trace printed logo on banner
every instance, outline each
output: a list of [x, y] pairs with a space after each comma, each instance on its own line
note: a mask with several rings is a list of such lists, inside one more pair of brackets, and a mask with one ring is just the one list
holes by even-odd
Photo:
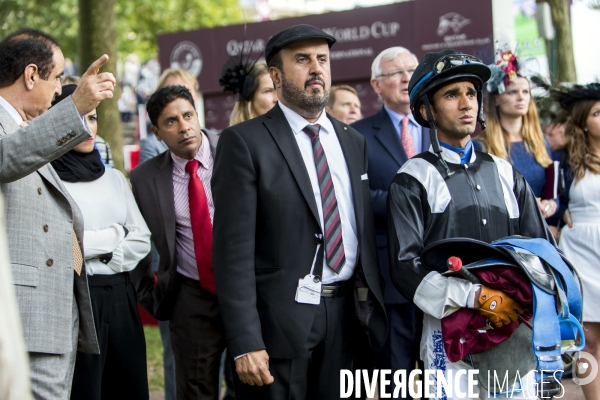
[[471, 20], [466, 18], [459, 14], [454, 12], [450, 12], [440, 17], [438, 26], [437, 31], [438, 36], [443, 36], [451, 29], [455, 34], [460, 32], [463, 27], [471, 23]]
[[170, 68], [184, 69], [196, 77], [199, 77], [203, 64], [202, 55], [200, 50], [192, 41], [181, 41], [172, 50], [170, 58]]
[[460, 49], [465, 47], [486, 45], [492, 42], [492, 37], [469, 38], [467, 33], [460, 31], [466, 26], [472, 23], [472, 20], [465, 17], [455, 12], [449, 12], [439, 17], [439, 23], [436, 32], [441, 41], [434, 43], [426, 43], [421, 46], [421, 50], [428, 52], [439, 51], [445, 49]]

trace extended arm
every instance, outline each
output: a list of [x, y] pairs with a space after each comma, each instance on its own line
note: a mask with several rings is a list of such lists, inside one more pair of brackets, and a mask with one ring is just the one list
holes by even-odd
[[26, 176], [75, 147], [77, 145], [91, 136], [85, 127], [71, 98], [67, 98], [40, 116], [28, 122], [29, 126], [21, 128], [6, 136], [0, 130], [0, 183], [7, 183], [15, 181]]

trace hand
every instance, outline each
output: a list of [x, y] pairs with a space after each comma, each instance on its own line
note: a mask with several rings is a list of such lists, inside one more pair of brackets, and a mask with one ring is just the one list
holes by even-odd
[[557, 203], [552, 199], [548, 199], [550, 200], [541, 200], [538, 204], [544, 218], [548, 218], [552, 216], [556, 211], [558, 207]]
[[112, 73], [108, 72], [98, 73], [100, 68], [109, 60], [109, 56], [105, 54], [89, 66], [88, 70], [83, 75], [75, 91], [72, 95], [72, 99], [80, 115], [83, 116], [95, 109], [102, 100], [112, 98], [116, 81]]
[[504, 292], [503, 291], [495, 290], [485, 286], [482, 286], [480, 290], [476, 295], [478, 302], [475, 306], [478, 308], [481, 314], [490, 320], [495, 327], [499, 327], [510, 324], [512, 321], [516, 321], [520, 313], [524, 311], [523, 307]]
[[572, 228], [573, 226], [572, 220], [569, 209], [565, 210], [563, 217], [564, 222], [568, 225], [569, 228]]
[[270, 374], [268, 361], [269, 357], [266, 350], [259, 350], [257, 351], [251, 352], [235, 360], [236, 370], [241, 381], [252, 386], [256, 385], [261, 386], [273, 383], [274, 379], [272, 375]]

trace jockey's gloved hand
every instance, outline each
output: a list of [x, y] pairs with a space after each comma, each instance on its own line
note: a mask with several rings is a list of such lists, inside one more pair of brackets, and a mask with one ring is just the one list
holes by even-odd
[[485, 286], [481, 286], [481, 291], [478, 299], [480, 304], [479, 311], [484, 316], [496, 327], [500, 327], [509, 324], [513, 321], [517, 320], [520, 313], [524, 312], [524, 308], [507, 294], [503, 291], [495, 290]]

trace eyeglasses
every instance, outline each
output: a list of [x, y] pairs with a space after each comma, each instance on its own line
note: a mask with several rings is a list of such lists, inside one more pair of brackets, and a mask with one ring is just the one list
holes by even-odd
[[413, 74], [416, 68], [417, 67], [413, 67], [405, 70], [398, 70], [386, 73], [383, 73], [377, 76], [377, 78], [382, 77], [388, 77], [392, 79], [399, 79], [404, 73], [408, 73], [409, 75]]
[[440, 58], [434, 65], [434, 73], [440, 73], [454, 67], [467, 64], [475, 63], [482, 64], [481, 59], [469, 55], [463, 54], [455, 54], [453, 55], [446, 55]]

